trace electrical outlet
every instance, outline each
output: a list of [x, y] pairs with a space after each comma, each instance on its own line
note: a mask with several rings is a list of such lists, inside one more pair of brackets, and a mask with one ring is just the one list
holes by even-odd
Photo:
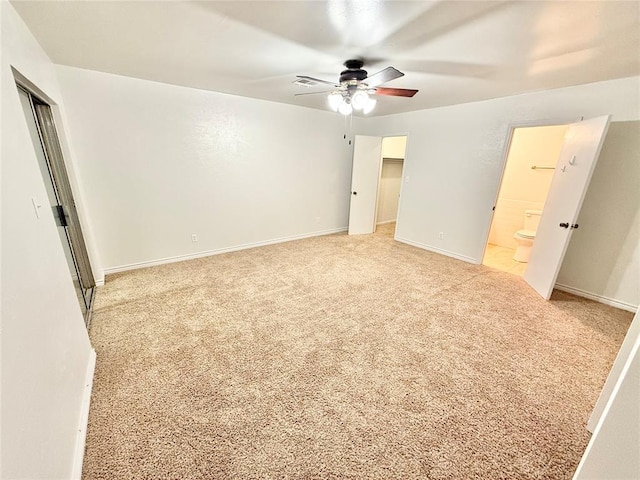
[[439, 232], [438, 237], [439, 235], [439, 239], [443, 239], [444, 238], [444, 234], [443, 232]]
[[198, 239], [197, 234], [192, 234], [191, 237], [191, 241], [194, 243], [198, 242]]

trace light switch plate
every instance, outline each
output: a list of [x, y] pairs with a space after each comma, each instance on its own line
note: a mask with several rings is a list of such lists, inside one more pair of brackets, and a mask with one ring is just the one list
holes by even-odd
[[36, 216], [37, 219], [41, 218], [40, 217], [40, 209], [42, 205], [41, 205], [36, 197], [32, 197], [32, 202]]

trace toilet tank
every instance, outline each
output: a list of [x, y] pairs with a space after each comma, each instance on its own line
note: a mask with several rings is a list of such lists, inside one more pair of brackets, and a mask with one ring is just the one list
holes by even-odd
[[524, 225], [524, 230], [536, 231], [541, 217], [542, 211], [540, 210], [525, 210]]

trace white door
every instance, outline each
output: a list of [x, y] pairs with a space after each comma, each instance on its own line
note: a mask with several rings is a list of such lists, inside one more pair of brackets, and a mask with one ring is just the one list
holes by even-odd
[[523, 278], [545, 299], [549, 299], [557, 278], [573, 230], [578, 227], [576, 223], [583, 200], [598, 158], [609, 123], [610, 116], [603, 116], [571, 124], [568, 128], [542, 215], [532, 250], [530, 260]]
[[380, 173], [381, 161], [382, 137], [356, 135], [354, 144], [349, 222], [348, 235], [359, 234], [369, 234], [374, 232], [376, 211], [378, 183]]

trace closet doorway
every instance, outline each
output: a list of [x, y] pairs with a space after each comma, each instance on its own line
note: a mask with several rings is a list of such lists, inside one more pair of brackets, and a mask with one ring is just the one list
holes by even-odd
[[388, 226], [394, 230], [397, 219], [403, 174], [404, 160], [406, 148], [406, 136], [399, 136], [397, 137], [384, 137], [382, 141], [382, 162], [378, 186], [376, 216], [376, 226], [392, 224]]
[[[47, 193], [47, 200], [52, 212], [67, 262], [80, 307], [86, 324], [89, 320], [93, 298], [95, 282], [79, 220], [63, 156], [50, 105], [44, 100], [22, 85], [17, 84], [19, 94], [40, 170]], [[33, 203], [37, 216], [50, 214], [40, 204], [41, 200], [33, 198]]]
[[349, 234], [370, 234], [375, 232], [378, 225], [382, 226], [392, 234], [394, 233], [400, 204], [400, 197], [406, 148], [407, 136], [400, 136], [384, 137], [356, 135], [354, 145], [349, 224]]

